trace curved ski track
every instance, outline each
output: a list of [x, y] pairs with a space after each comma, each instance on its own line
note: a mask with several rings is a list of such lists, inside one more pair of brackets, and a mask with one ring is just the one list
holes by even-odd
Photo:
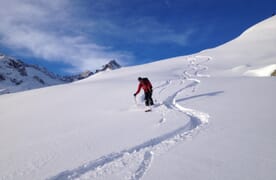
[[[171, 95], [164, 100], [158, 108], [163, 118], [158, 122], [161, 124], [165, 122], [166, 118], [166, 114], [170, 111], [177, 111], [190, 118], [188, 123], [170, 132], [154, 138], [136, 146], [120, 151], [120, 152], [108, 154], [97, 159], [89, 162], [71, 170], [66, 170], [48, 179], [51, 180], [61, 180], [84, 179], [94, 179], [106, 177], [113, 175], [123, 175], [124, 179], [135, 180], [141, 179], [149, 169], [154, 158], [154, 156], [164, 153], [177, 144], [187, 138], [192, 136], [200, 130], [202, 126], [208, 124], [209, 115], [203, 112], [197, 110], [185, 108], [176, 102], [177, 96], [185, 90], [192, 89], [193, 93], [200, 82], [201, 81], [195, 78], [200, 77], [210, 77], [201, 73], [209, 68], [203, 64], [208, 62], [212, 58], [203, 56], [197, 56], [188, 58], [188, 67], [180, 74], [178, 79], [166, 81], [154, 89], [161, 95], [165, 90], [170, 88], [171, 84], [179, 84], [179, 88]], [[188, 84], [183, 87], [184, 82]]]

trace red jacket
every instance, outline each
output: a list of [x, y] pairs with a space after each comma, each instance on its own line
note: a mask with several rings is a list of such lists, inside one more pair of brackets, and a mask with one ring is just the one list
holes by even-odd
[[138, 88], [135, 94], [138, 94], [140, 91], [142, 87], [144, 91], [144, 92], [148, 92], [152, 91], [152, 85], [148, 79], [145, 78], [141, 80], [139, 84]]

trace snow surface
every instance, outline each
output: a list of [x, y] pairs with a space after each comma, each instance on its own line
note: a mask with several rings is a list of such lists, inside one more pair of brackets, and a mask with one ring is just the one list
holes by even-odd
[[[239, 76], [246, 73], [248, 71], [261, 68], [272, 65], [275, 65], [276, 59], [276, 23], [276, 16], [273, 17], [261, 22], [245, 31], [241, 36], [221, 46], [214, 49], [206, 50], [199, 54], [204, 55], [212, 56], [214, 60], [209, 66], [210, 68], [210, 73], [213, 75], [218, 75], [227, 76], [225, 75], [234, 76]], [[262, 73], [263, 75], [270, 76], [269, 72], [271, 72], [269, 68], [267, 73]], [[253, 74], [247, 74], [251, 76], [255, 74]], [[258, 74], [255, 75], [258, 76]]]
[[[251, 28], [233, 41], [214, 49], [204, 51], [194, 55], [173, 58], [148, 64], [99, 73], [86, 79], [73, 83], [0, 96], [0, 141], [1, 145], [0, 154], [0, 180], [18, 179], [35, 180], [44, 179], [53, 180], [76, 179], [101, 179], [120, 180], [124, 179], [135, 180], [143, 179], [154, 180], [170, 179], [175, 180], [189, 179], [194, 180], [231, 180], [235, 179], [250, 180], [274, 180], [276, 176], [276, 135], [275, 131], [276, 123], [275, 99], [276, 85], [274, 77], [247, 77], [242, 75], [250, 70], [268, 66], [276, 63], [276, 54], [271, 47], [275, 42], [276, 17], [273, 17]], [[137, 80], [138, 76], [146, 76], [151, 80], [154, 87], [154, 95], [155, 105], [152, 112], [145, 113], [141, 95], [135, 100], [133, 96], [138, 84]], [[249, 48], [252, 54], [246, 53]], [[261, 37], [259, 32], [264, 32]], [[257, 42], [252, 46], [252, 41]], [[261, 44], [262, 48], [257, 47]]]

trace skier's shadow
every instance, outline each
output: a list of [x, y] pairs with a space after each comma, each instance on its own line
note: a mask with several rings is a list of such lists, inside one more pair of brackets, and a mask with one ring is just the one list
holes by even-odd
[[222, 93], [224, 93], [224, 91], [214, 91], [216, 92], [205, 93], [201, 94], [188, 97], [175, 100], [177, 101], [175, 102], [180, 102], [185, 101], [196, 98], [198, 98], [206, 96], [214, 96], [218, 95]]

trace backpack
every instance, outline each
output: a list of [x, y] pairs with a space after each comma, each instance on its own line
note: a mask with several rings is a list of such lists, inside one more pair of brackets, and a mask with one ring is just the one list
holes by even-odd
[[148, 78], [142, 78], [142, 82], [146, 87], [148, 92], [149, 91], [153, 88], [152, 87], [151, 83]]

